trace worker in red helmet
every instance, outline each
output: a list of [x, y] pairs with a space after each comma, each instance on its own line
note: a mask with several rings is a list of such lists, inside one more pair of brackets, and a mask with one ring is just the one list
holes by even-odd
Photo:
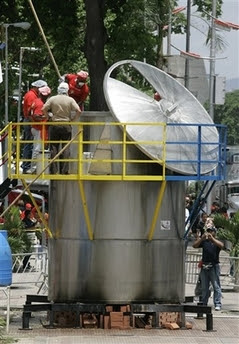
[[154, 98], [156, 101], [160, 101], [161, 99], [161, 97], [159, 93], [157, 92], [154, 93]]
[[90, 90], [87, 84], [88, 75], [89, 74], [85, 71], [82, 70], [75, 74], [67, 74], [63, 77], [65, 77], [65, 82], [67, 82], [69, 86], [69, 90], [68, 95], [74, 99], [80, 107], [82, 111], [83, 109], [84, 111], [84, 103], [88, 96], [90, 92]]

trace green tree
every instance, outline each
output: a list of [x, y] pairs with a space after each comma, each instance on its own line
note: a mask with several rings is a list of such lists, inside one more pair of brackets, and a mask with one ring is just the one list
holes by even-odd
[[11, 251], [13, 254], [18, 253], [30, 252], [31, 244], [29, 237], [28, 237], [23, 225], [21, 218], [20, 219], [19, 207], [15, 206], [12, 206], [9, 210], [4, 216], [5, 220], [4, 224], [1, 224], [1, 229], [7, 230], [8, 234], [8, 241], [11, 248]]
[[[213, 220], [216, 227], [220, 229], [218, 233], [218, 237], [221, 239], [230, 241], [232, 245], [230, 252], [231, 257], [239, 257], [239, 212], [236, 212], [234, 216], [232, 218], [228, 219], [221, 215], [216, 215]], [[239, 291], [239, 260], [235, 260], [234, 269], [235, 283], [236, 287], [234, 289], [235, 291]]]
[[[90, 105], [90, 110], [101, 110], [105, 108], [102, 82], [107, 68], [115, 62], [124, 59], [146, 60], [150, 64], [161, 66], [165, 61], [162, 54], [162, 41], [167, 32], [164, 28], [168, 23], [170, 10], [177, 6], [178, 1], [174, 0], [89, 0], [44, 0], [40, 1], [32, 1], [33, 5], [61, 74], [75, 72], [80, 69], [87, 69], [90, 73], [90, 86], [91, 90]], [[46, 79], [55, 93], [58, 82], [58, 76], [52, 62], [30, 5], [30, 0], [1, 0], [0, 23], [11, 23], [23, 21], [28, 21], [32, 24], [30, 30], [25, 31], [14, 27], [9, 28], [9, 95], [13, 95], [13, 90], [18, 88], [18, 75], [13, 67], [17, 67], [19, 63], [20, 46], [40, 48], [40, 50], [34, 53], [26, 52], [24, 56], [22, 81], [23, 80], [22, 90], [24, 94], [30, 83], [37, 77]], [[173, 16], [172, 27], [173, 32], [184, 32], [186, 23], [185, 16], [179, 13]], [[200, 11], [210, 11], [211, 1], [194, 0], [194, 4], [198, 6]], [[4, 82], [0, 86], [0, 113], [3, 120], [4, 117]], [[10, 120], [16, 120], [16, 106], [9, 100], [9, 116]], [[0, 36], [1, 43], [5, 39], [3, 26], [1, 27]], [[4, 50], [0, 50], [0, 59], [4, 62]], [[219, 10], [222, 1], [218, 0]]]
[[[210, 17], [209, 13], [210, 14], [212, 10], [212, 0], [193, 0], [192, 2], [193, 6], [197, 6], [199, 11], [203, 17], [211, 18]], [[221, 9], [223, 2], [223, 0], [216, 0], [216, 12], [217, 16], [220, 16], [221, 14]]]
[[228, 139], [227, 141], [228, 145], [238, 145], [239, 143], [239, 124], [238, 120], [239, 108], [239, 90], [237, 90], [232, 92], [226, 93], [224, 105], [216, 105], [214, 111], [214, 119], [215, 123], [218, 123], [227, 125], [228, 131]]

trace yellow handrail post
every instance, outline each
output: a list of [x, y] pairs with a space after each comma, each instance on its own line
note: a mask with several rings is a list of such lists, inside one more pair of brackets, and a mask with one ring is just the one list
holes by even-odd
[[88, 234], [89, 240], [93, 240], [93, 232], [91, 223], [90, 219], [87, 205], [86, 198], [84, 190], [83, 181], [79, 180], [78, 183], [79, 183], [79, 187], [81, 196], [82, 202], [85, 218], [86, 223], [87, 227]]
[[83, 156], [83, 128], [84, 128], [82, 124], [79, 127], [80, 135], [79, 135], [78, 152], [78, 172], [79, 178], [80, 180], [83, 173], [83, 164], [82, 160]]
[[158, 197], [152, 221], [149, 232], [148, 236], [148, 240], [151, 241], [153, 237], [157, 220], [158, 216], [161, 206], [165, 189], [166, 187], [166, 181], [164, 180], [161, 185], [159, 190]]

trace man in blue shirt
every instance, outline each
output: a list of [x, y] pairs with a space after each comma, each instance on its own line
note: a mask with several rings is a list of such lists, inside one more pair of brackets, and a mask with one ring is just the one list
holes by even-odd
[[213, 289], [214, 293], [213, 295], [215, 310], [221, 310], [221, 297], [220, 274], [219, 257], [220, 251], [225, 245], [220, 241], [215, 238], [216, 234], [216, 228], [212, 227], [207, 229], [207, 232], [206, 232], [194, 242], [193, 247], [196, 248], [202, 248], [202, 266], [201, 270], [200, 275], [202, 290], [202, 304], [207, 305], [210, 293], [209, 288], [211, 282]]

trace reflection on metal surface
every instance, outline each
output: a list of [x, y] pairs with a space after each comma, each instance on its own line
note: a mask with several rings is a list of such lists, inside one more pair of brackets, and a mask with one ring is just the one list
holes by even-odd
[[[101, 302], [111, 303], [141, 301], [151, 302], [156, 300], [162, 302], [172, 303], [184, 302], [184, 244], [183, 238], [185, 217], [184, 204], [184, 197], [185, 183], [176, 181], [165, 184], [165, 191], [160, 210], [153, 229], [152, 238], [148, 238], [156, 207], [160, 190], [163, 186], [161, 182], [146, 182], [142, 181], [130, 182], [121, 182], [89, 181], [84, 182], [84, 199], [80, 200], [80, 192], [76, 181], [52, 181], [50, 185], [50, 212], [49, 225], [53, 232], [54, 239], [48, 239], [49, 249], [49, 300], [60, 302], [66, 302], [74, 300], [85, 302]], [[165, 231], [161, 230], [161, 221], [170, 221], [170, 230]], [[88, 206], [88, 219], [85, 212], [85, 201]], [[92, 227], [88, 228], [89, 221]]]
[[[203, 161], [209, 162], [201, 165], [201, 174], [209, 173], [216, 167], [219, 151], [219, 142], [218, 133], [209, 115], [203, 107], [198, 101], [187, 89], [166, 73], [155, 67], [142, 62], [130, 60], [125, 60], [114, 64], [106, 73], [104, 81], [104, 91], [107, 103], [112, 114], [119, 122], [153, 122], [160, 122], [167, 123], [166, 141], [171, 143], [166, 146], [166, 167], [174, 171], [184, 174], [197, 174], [197, 163], [199, 158]], [[161, 95], [160, 101], [153, 100], [154, 98], [127, 84], [111, 77], [112, 72], [118, 67], [128, 65], [135, 69], [148, 81], [152, 88], [152, 94], [156, 91]], [[127, 133], [130, 139], [134, 141], [141, 141], [153, 140], [158, 141], [163, 139], [163, 132], [156, 126], [148, 127], [127, 126]], [[162, 152], [157, 145], [149, 144], [150, 145], [138, 144], [138, 147], [147, 155], [151, 158], [162, 158]], [[185, 125], [186, 124], [205, 124], [198, 136], [198, 127]], [[190, 165], [184, 163], [189, 160], [192, 161]], [[181, 163], [174, 164], [176, 160], [181, 161]]]

